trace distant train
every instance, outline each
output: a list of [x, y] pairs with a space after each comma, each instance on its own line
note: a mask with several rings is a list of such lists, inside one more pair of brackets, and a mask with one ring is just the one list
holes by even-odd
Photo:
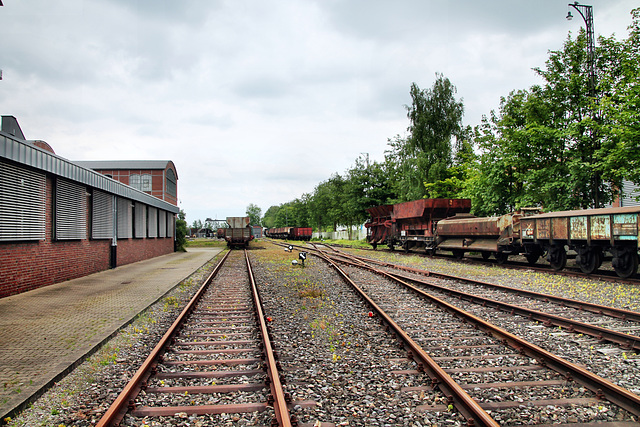
[[227, 217], [226, 221], [230, 228], [222, 228], [217, 230], [217, 236], [221, 235], [226, 241], [228, 246], [232, 248], [235, 247], [248, 247], [250, 241], [253, 240], [252, 230], [250, 226], [250, 217]]
[[290, 240], [300, 240], [309, 241], [312, 236], [312, 227], [282, 227], [280, 228], [270, 228], [265, 230], [265, 236], [271, 238]]
[[582, 271], [588, 274], [595, 272], [602, 264], [605, 258], [612, 258], [611, 265], [620, 277], [626, 278], [636, 275], [638, 267], [638, 241], [640, 237], [640, 207], [611, 208], [544, 213], [536, 208], [526, 209], [498, 217], [479, 218], [469, 214], [471, 201], [465, 199], [421, 199], [415, 201], [375, 207], [367, 210], [371, 216], [365, 225], [368, 230], [367, 240], [374, 248], [383, 243], [391, 249], [398, 246], [407, 251], [413, 248], [424, 248], [429, 254], [439, 250], [451, 251], [458, 259], [470, 252], [478, 252], [486, 259], [493, 255], [499, 264], [505, 262], [509, 255], [524, 255], [530, 264], [534, 264], [544, 255], [553, 269], [562, 270], [566, 265], [568, 249], [577, 253], [576, 262]]

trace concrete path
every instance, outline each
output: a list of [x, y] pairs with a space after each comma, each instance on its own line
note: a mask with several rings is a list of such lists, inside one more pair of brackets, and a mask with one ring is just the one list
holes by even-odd
[[90, 353], [114, 332], [131, 321], [137, 314], [149, 306], [220, 252], [221, 248], [191, 248], [186, 253], [178, 252], [124, 266], [12, 296], [0, 299], [0, 421], [15, 410], [24, 406], [33, 395], [37, 395], [70, 369], [80, 359]]

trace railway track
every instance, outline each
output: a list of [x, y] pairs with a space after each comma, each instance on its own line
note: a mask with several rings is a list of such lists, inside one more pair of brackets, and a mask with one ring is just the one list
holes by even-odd
[[[528, 262], [519, 261], [512, 259], [500, 261], [496, 260], [492, 260], [479, 256], [467, 255], [461, 258], [454, 255], [440, 254], [427, 254], [423, 252], [410, 252], [399, 250], [389, 252], [408, 256], [413, 255], [427, 256], [437, 258], [455, 260], [458, 262], [481, 265], [493, 266], [498, 265], [502, 268], [506, 268], [518, 270], [526, 270], [542, 272], [559, 276], [587, 278], [609, 282], [622, 283], [640, 285], [640, 277], [621, 278], [612, 269], [601, 268], [590, 274], [582, 272], [578, 267], [572, 266], [568, 266], [562, 270], [555, 270], [548, 264], [539, 262], [532, 264]], [[360, 248], [360, 250], [371, 251], [376, 251], [369, 248]]]
[[[371, 293], [373, 297], [366, 297], [373, 307], [379, 307], [386, 323], [406, 326], [409, 337], [414, 337], [434, 359], [445, 364], [443, 369], [455, 374], [456, 381], [485, 409], [502, 421], [530, 414], [523, 422], [536, 422], [535, 407], [557, 405], [561, 407], [583, 407], [582, 414], [588, 414], [594, 405], [603, 408], [603, 397], [614, 403], [604, 411], [620, 411], [620, 418], [625, 418], [623, 408], [635, 415], [627, 417], [632, 426], [640, 412], [640, 397], [588, 371], [523, 340], [480, 319], [491, 315], [485, 313], [470, 314], [458, 309], [448, 302], [428, 294], [396, 277], [379, 270], [362, 272], [362, 265], [352, 264], [346, 268], [351, 277], [357, 277], [363, 292]], [[472, 414], [463, 409], [467, 418], [474, 418], [476, 423], [481, 422]], [[416, 357], [416, 350], [409, 346], [409, 355]], [[576, 423], [594, 421], [575, 417]], [[491, 390], [492, 396], [487, 397], [483, 390]], [[524, 395], [520, 392], [525, 388], [532, 394]], [[456, 402], [457, 407], [461, 407], [460, 398]], [[462, 369], [457, 364], [465, 364]], [[495, 393], [498, 388], [503, 393]], [[584, 392], [591, 389], [591, 394]], [[382, 281], [380, 275], [386, 276]], [[444, 381], [438, 377], [438, 382]]]
[[248, 413], [256, 413], [254, 421], [266, 425], [290, 426], [295, 423], [288, 411], [285, 392], [281, 383], [267, 327], [267, 319], [263, 312], [260, 298], [246, 251], [229, 251], [157, 345], [97, 425], [101, 426], [128, 425], [139, 425], [141, 418], [154, 420], [159, 423], [170, 422], [166, 417], [187, 418], [192, 415], [208, 414], [215, 416]]

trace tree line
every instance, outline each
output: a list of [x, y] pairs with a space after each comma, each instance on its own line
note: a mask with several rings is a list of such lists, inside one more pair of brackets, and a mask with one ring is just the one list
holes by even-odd
[[368, 157], [360, 156], [344, 174], [335, 173], [315, 187], [313, 192], [277, 206], [271, 206], [261, 218], [261, 209], [252, 203], [246, 209], [253, 223], [268, 227], [296, 226], [313, 228], [317, 231], [334, 231], [340, 225], [350, 228], [362, 224], [368, 217], [365, 208], [424, 198], [469, 198], [472, 202], [472, 212], [479, 216], [500, 215], [526, 206], [541, 206], [547, 211], [603, 207], [618, 197], [624, 180], [640, 185], [640, 8], [633, 10], [628, 39], [600, 36], [595, 50], [595, 86], [590, 85], [586, 30], [582, 29], [573, 39], [570, 33], [560, 50], [550, 52], [543, 68], [534, 68], [544, 83], [525, 89], [518, 89], [501, 98], [498, 111], [490, 111], [477, 126], [463, 126], [464, 104], [452, 82], [442, 74], [437, 74], [432, 88], [422, 89], [414, 83], [410, 86], [411, 106], [405, 106], [409, 123], [406, 134], [390, 137], [383, 162], [369, 162]]

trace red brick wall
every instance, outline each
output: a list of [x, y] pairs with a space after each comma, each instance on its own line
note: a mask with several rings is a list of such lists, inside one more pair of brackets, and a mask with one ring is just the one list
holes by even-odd
[[[111, 240], [54, 241], [52, 231], [53, 212], [52, 203], [52, 178], [47, 176], [45, 222], [46, 226], [44, 241], [14, 243], [0, 242], [0, 298], [12, 295], [108, 269], [110, 265], [110, 252]], [[173, 252], [173, 238], [153, 238], [149, 239], [130, 239], [118, 240], [117, 257], [117, 265], [122, 265]], [[89, 228], [86, 235], [90, 236]]]

